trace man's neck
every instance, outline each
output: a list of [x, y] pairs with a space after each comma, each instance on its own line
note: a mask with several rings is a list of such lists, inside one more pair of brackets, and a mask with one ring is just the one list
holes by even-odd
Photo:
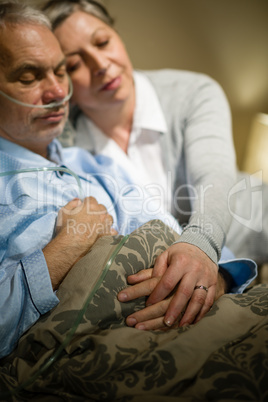
[[38, 141], [29, 144], [28, 142], [20, 141], [16, 141], [1, 133], [0, 136], [6, 140], [18, 145], [22, 147], [47, 159], [48, 159], [48, 147], [49, 143], [41, 143]]

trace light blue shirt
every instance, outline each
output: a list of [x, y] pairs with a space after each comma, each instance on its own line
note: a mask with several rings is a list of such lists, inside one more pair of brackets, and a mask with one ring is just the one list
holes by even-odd
[[[33, 171], [0, 176], [0, 357], [9, 354], [15, 346], [19, 338], [38, 318], [56, 306], [59, 301], [52, 288], [48, 270], [42, 249], [53, 239], [56, 219], [60, 208], [76, 197], [94, 196], [98, 202], [106, 206], [109, 213], [113, 216], [115, 229], [121, 234], [130, 233], [149, 220], [160, 219], [179, 233], [180, 228], [176, 220], [169, 214], [161, 210], [161, 203], [136, 185], [132, 184], [127, 176], [110, 158], [103, 156], [94, 157], [86, 151], [78, 148], [68, 148], [63, 150], [56, 139], [49, 146], [49, 158], [52, 162], [20, 146], [0, 138], [0, 173], [32, 168], [55, 168], [61, 166], [66, 167], [78, 175], [78, 180], [70, 173], [54, 171]], [[250, 260], [236, 260], [221, 264], [233, 275], [236, 285], [233, 292], [241, 292], [256, 277], [256, 264]], [[225, 249], [222, 259], [234, 258]]]

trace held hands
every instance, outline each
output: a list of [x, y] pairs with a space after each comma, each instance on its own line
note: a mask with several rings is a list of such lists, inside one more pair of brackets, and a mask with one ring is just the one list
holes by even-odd
[[[199, 321], [210, 309], [216, 299], [225, 293], [224, 282], [221, 276], [218, 275], [218, 268], [203, 251], [192, 245], [185, 243], [178, 243], [171, 246], [157, 258], [153, 269], [143, 270], [136, 274], [128, 277], [128, 282], [134, 286], [129, 287], [125, 289], [118, 294], [118, 299], [123, 302], [134, 299], [141, 296], [149, 295], [145, 308], [129, 316], [126, 321], [128, 326], [134, 326], [139, 329], [161, 329], [177, 325], [181, 326]], [[203, 285], [207, 290], [200, 288], [194, 288]]]

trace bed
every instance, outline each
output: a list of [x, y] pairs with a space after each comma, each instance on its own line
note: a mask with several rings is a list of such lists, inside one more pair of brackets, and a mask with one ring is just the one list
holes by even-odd
[[92, 401], [127, 402], [218, 401], [268, 401], [268, 288], [266, 284], [259, 284], [251, 287], [242, 295], [226, 294], [219, 299], [205, 318], [195, 325], [163, 331], [141, 331], [125, 326], [125, 317], [134, 309], [140, 309], [144, 304], [144, 298], [128, 303], [119, 303], [116, 297], [117, 293], [126, 286], [126, 276], [143, 268], [152, 266], [157, 255], [177, 237], [175, 233], [162, 227], [159, 221], [160, 229], [152, 230], [151, 224], [147, 224], [129, 236], [102, 237], [84, 258], [78, 262], [65, 279], [58, 290], [59, 305], [45, 315], [24, 334], [14, 352], [0, 361], [0, 401]]

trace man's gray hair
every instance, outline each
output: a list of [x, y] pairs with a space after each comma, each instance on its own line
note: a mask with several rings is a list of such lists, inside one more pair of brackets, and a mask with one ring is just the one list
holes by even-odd
[[92, 15], [98, 18], [104, 22], [108, 25], [112, 27], [114, 22], [107, 10], [102, 4], [97, 1], [93, 0], [50, 0], [42, 6], [42, 10], [48, 17], [52, 25], [53, 30], [76, 11], [81, 11]]
[[47, 28], [51, 30], [51, 24], [48, 18], [40, 11], [29, 6], [25, 4], [20, 3], [15, 0], [4, 1], [0, 0], [0, 28], [2, 28], [7, 24], [15, 24], [13, 25], [22, 24], [33, 24], [46, 26]]

